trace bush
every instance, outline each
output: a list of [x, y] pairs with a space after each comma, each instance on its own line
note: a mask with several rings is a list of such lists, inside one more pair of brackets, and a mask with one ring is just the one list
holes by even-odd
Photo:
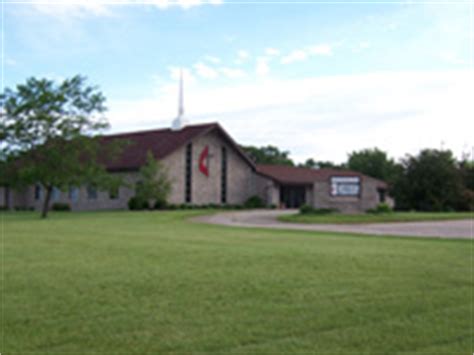
[[244, 207], [247, 208], [264, 208], [265, 206], [265, 204], [263, 200], [258, 196], [252, 196], [244, 203]]
[[71, 208], [69, 204], [67, 203], [59, 203], [57, 202], [52, 204], [51, 210], [56, 211], [71, 211]]
[[148, 209], [149, 207], [147, 202], [137, 197], [132, 197], [128, 202], [128, 208], [131, 210], [141, 210]]
[[34, 211], [34, 207], [29, 207], [19, 206], [15, 206], [14, 209], [16, 211]]
[[313, 208], [312, 206], [306, 205], [302, 205], [299, 210], [301, 214], [307, 214], [322, 215], [329, 214], [337, 212], [337, 210], [336, 209], [324, 208]]
[[167, 205], [166, 201], [165, 201], [160, 200], [156, 201], [154, 205], [154, 209], [159, 210], [169, 209], [168, 208], [168, 203]]
[[379, 203], [376, 208], [367, 210], [367, 213], [378, 214], [389, 213], [393, 212], [393, 210], [388, 204], [384, 203]]

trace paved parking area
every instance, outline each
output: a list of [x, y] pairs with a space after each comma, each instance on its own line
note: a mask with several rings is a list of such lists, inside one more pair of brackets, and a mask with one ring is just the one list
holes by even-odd
[[282, 215], [296, 213], [294, 210], [252, 210], [250, 211], [244, 211], [224, 212], [209, 216], [205, 216], [196, 218], [197, 221], [207, 223], [223, 225], [245, 227], [256, 227], [282, 229], [287, 229], [313, 231], [325, 231], [362, 234], [422, 237], [473, 239], [473, 220], [467, 220], [435, 221], [415, 222], [380, 223], [366, 224], [307, 224], [289, 223], [278, 221], [278, 217]]

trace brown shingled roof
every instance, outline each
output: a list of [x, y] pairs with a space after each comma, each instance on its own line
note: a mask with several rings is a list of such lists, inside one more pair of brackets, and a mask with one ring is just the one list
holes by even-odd
[[369, 177], [355, 171], [338, 169], [316, 169], [279, 165], [257, 165], [256, 168], [258, 173], [275, 181], [281, 184], [293, 184], [297, 185], [312, 184], [316, 181], [327, 181], [333, 176], [357, 176], [363, 179], [375, 179], [378, 183], [379, 187], [383, 188], [387, 187], [386, 183], [380, 180]]
[[203, 124], [187, 126], [180, 130], [174, 131], [168, 128], [164, 129], [153, 130], [107, 135], [101, 138], [104, 144], [118, 140], [126, 140], [128, 143], [117, 158], [112, 161], [106, 162], [106, 166], [109, 171], [129, 171], [138, 170], [141, 166], [145, 164], [147, 152], [150, 150], [157, 160], [161, 160], [173, 152], [180, 147], [188, 143], [194, 139], [210, 132], [216, 130], [226, 139], [249, 164], [254, 168], [253, 162], [246, 156], [232, 139], [218, 123]]

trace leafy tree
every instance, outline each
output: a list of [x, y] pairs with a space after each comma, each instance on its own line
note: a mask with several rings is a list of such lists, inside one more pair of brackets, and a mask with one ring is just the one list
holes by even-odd
[[401, 169], [401, 167], [396, 164], [393, 159], [389, 159], [386, 152], [382, 151], [377, 148], [367, 149], [359, 151], [355, 151], [349, 154], [348, 162], [347, 164], [349, 169], [360, 172], [366, 175], [392, 183], [395, 181]]
[[92, 135], [108, 127], [107, 121], [103, 115], [106, 109], [104, 105], [105, 99], [96, 87], [86, 86], [84, 77], [75, 76], [58, 84], [50, 80], [31, 78], [24, 84], [17, 85], [15, 89], [7, 88], [0, 97], [4, 107], [0, 123], [0, 148], [2, 157], [6, 157], [11, 161], [12, 173], [9, 178], [9, 184], [17, 186], [26, 186], [39, 183], [45, 190], [41, 216], [45, 218], [48, 213], [52, 191], [54, 187], [64, 190], [71, 186], [78, 186], [85, 183], [93, 183], [99, 186], [107, 185], [110, 181], [103, 165], [99, 163], [99, 154], [102, 160], [112, 156], [118, 149], [112, 146], [101, 147], [99, 137]]
[[330, 168], [333, 169], [340, 169], [344, 168], [344, 164], [339, 165], [329, 161], [317, 161], [312, 158], [308, 158], [304, 163], [298, 165], [301, 167], [309, 168], [314, 169]]
[[295, 165], [293, 161], [289, 156], [290, 153], [287, 151], [282, 151], [278, 148], [271, 145], [262, 147], [248, 146], [243, 146], [241, 147], [251, 158], [255, 163], [260, 164], [285, 165], [293, 166]]
[[171, 191], [171, 183], [168, 177], [168, 175], [162, 163], [156, 160], [151, 152], [147, 152], [147, 160], [145, 165], [140, 168], [140, 182], [137, 186], [136, 193], [138, 200], [147, 202], [150, 209], [154, 205], [165, 206], [169, 195]]
[[456, 210], [459, 205], [459, 201], [462, 199], [463, 189], [463, 185], [461, 176], [456, 162], [450, 150], [439, 150], [425, 149], [420, 152], [418, 156], [407, 156], [402, 162], [404, 172], [396, 182], [393, 190], [396, 201], [397, 207], [403, 209], [411, 209], [429, 211]]

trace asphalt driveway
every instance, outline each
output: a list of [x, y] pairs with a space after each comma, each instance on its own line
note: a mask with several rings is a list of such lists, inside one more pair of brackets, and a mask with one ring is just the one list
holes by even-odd
[[238, 211], [218, 213], [214, 215], [198, 217], [195, 220], [200, 222], [223, 225], [245, 227], [255, 227], [281, 229], [287, 229], [313, 231], [326, 231], [362, 234], [422, 237], [452, 238], [473, 239], [473, 220], [460, 220], [438, 221], [414, 222], [381, 223], [363, 224], [306, 224], [290, 223], [278, 221], [278, 217], [285, 214], [293, 214], [298, 211], [292, 210], [252, 210], [250, 211]]

